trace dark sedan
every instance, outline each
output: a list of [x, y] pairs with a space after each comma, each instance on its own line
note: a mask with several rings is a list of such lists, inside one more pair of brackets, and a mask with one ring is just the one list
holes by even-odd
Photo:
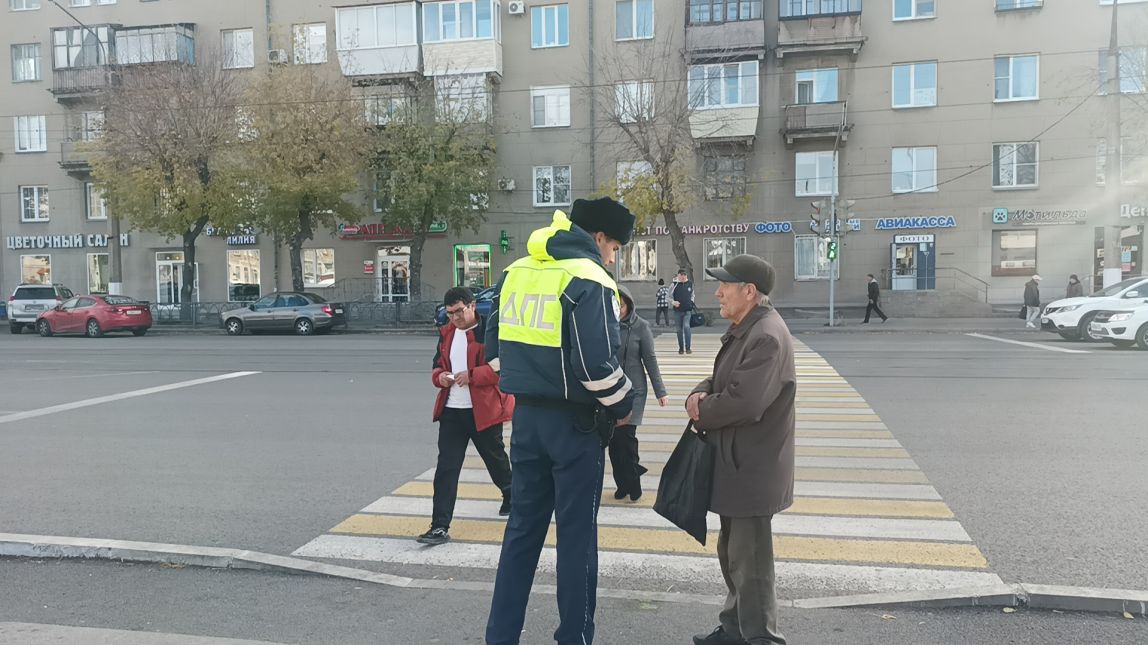
[[245, 307], [223, 312], [221, 316], [222, 326], [229, 335], [239, 335], [246, 331], [256, 332], [267, 331], [293, 331], [299, 335], [327, 332], [337, 326], [346, 324], [346, 307], [342, 304], [328, 302], [316, 294], [304, 292], [279, 292], [265, 296]]

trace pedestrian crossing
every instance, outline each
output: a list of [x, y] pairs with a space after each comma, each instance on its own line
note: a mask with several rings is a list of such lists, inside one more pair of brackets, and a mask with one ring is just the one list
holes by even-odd
[[[798, 341], [795, 345], [798, 377], [795, 504], [774, 518], [773, 526], [779, 591], [784, 597], [949, 588], [999, 583], [983, 555], [913, 459], [854, 388], [816, 352]], [[709, 517], [710, 538], [704, 547], [654, 513], [652, 507], [661, 471], [687, 421], [682, 402], [691, 389], [711, 372], [720, 337], [698, 334], [693, 339], [693, 355], [678, 355], [673, 335], [661, 335], [655, 343], [671, 404], [660, 408], [651, 393], [638, 434], [642, 463], [650, 470], [643, 478], [644, 496], [636, 502], [615, 500], [608, 459], [599, 523], [599, 566], [604, 585], [624, 588], [628, 582], [712, 592], [724, 590], [716, 559], [717, 516]], [[421, 546], [412, 539], [429, 526], [434, 468], [415, 474], [410, 480], [295, 551], [295, 556], [485, 570], [491, 579], [497, 566], [504, 521], [497, 514], [501, 496], [472, 447], [466, 457], [449, 544], [432, 547]], [[554, 573], [554, 526], [539, 564], [540, 574]]]

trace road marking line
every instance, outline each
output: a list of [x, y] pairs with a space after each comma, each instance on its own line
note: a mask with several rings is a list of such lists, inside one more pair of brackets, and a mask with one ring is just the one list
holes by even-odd
[[[869, 593], [959, 588], [1002, 583], [996, 574], [978, 571], [929, 569], [780, 561], [775, 564], [778, 588], [808, 588], [842, 590], [855, 593]], [[410, 539], [378, 538], [342, 535], [322, 535], [292, 553], [295, 557], [325, 558], [413, 565], [468, 568], [492, 570], [497, 568], [501, 551], [501, 545], [462, 543], [455, 542], [433, 547], [425, 547]], [[631, 579], [636, 577], [667, 582], [688, 582], [724, 588], [720, 571], [714, 557], [615, 552], [599, 552], [599, 576], [606, 578]], [[539, 572], [550, 575], [555, 572], [556, 550], [544, 547], [539, 562]]]
[[63, 376], [41, 377], [26, 379], [28, 381], [53, 381], [69, 379], [100, 378], [131, 375], [140, 375], [161, 373], [158, 371], [133, 371], [131, 372], [117, 372]]
[[1014, 340], [976, 333], [966, 333], [966, 336], [1027, 347], [1041, 349], [1048, 351], [1075, 354], [1087, 354], [1091, 352], [1084, 350], [1071, 349], [1031, 342]]
[[[979, 569], [987, 567], [987, 561], [975, 545], [911, 541], [884, 541], [777, 535], [773, 537], [775, 557], [780, 560], [830, 561], [882, 564], [896, 564]], [[605, 526], [598, 526], [598, 550], [699, 554], [716, 555], [716, 533], [711, 533], [705, 547], [680, 530], [640, 529]], [[415, 537], [427, 529], [427, 519], [423, 517], [356, 514], [331, 529], [332, 533], [401, 537], [406, 536]], [[505, 531], [504, 523], [497, 520], [454, 519], [450, 528], [453, 539], [470, 542], [500, 543]], [[556, 527], [551, 523], [544, 544], [554, 546], [556, 542]]]
[[[773, 519], [772, 528], [774, 534], [883, 539], [905, 539], [929, 541], [971, 542], [971, 538], [957, 521], [949, 520], [869, 518], [863, 517], [842, 517], [780, 514]], [[674, 529], [674, 525], [649, 508], [629, 506], [602, 507], [597, 517], [600, 525], [642, 528]], [[430, 518], [433, 508], [433, 500], [428, 498], [393, 496], [381, 498], [362, 510], [363, 514], [397, 515]], [[498, 516], [500, 501], [474, 500], [458, 500], [454, 510], [453, 518], [506, 521]], [[716, 531], [720, 530], [720, 518], [711, 512], [707, 517], [708, 530]]]
[[0, 424], [24, 420], [77, 409], [170, 391], [227, 380], [258, 374], [258, 371], [241, 371], [158, 386], [116, 394], [92, 398], [18, 413], [0, 417]]

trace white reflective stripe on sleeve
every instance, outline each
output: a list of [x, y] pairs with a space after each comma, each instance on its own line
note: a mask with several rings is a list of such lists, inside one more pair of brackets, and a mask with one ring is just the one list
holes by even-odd
[[606, 390], [617, 384], [625, 376], [622, 370], [619, 366], [615, 371], [605, 378], [597, 380], [587, 381], [581, 381], [581, 384], [589, 391], [594, 392]]
[[495, 372], [500, 372], [500, 357], [496, 357], [488, 362], [488, 366]]
[[604, 406], [610, 406], [622, 401], [627, 394], [631, 391], [632, 386], [628, 379], [627, 379], [620, 389], [613, 394], [605, 397], [598, 397], [598, 401]]

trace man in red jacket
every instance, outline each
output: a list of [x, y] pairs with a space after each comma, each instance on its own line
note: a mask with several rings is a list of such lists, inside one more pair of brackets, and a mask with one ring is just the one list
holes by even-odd
[[499, 390], [498, 360], [486, 363], [483, 341], [485, 337], [484, 321], [476, 314], [474, 297], [468, 288], [456, 287], [445, 292], [444, 303], [450, 324], [442, 325], [433, 363], [432, 381], [440, 390], [435, 404], [434, 419], [439, 422], [438, 457], [434, 480], [434, 494], [431, 528], [416, 539], [421, 544], [438, 545], [450, 541], [449, 529], [455, 506], [459, 481], [468, 443], [473, 442], [494, 483], [502, 492], [503, 499], [498, 515], [506, 516], [510, 513], [511, 470], [503, 439], [503, 423], [512, 419], [515, 399]]

